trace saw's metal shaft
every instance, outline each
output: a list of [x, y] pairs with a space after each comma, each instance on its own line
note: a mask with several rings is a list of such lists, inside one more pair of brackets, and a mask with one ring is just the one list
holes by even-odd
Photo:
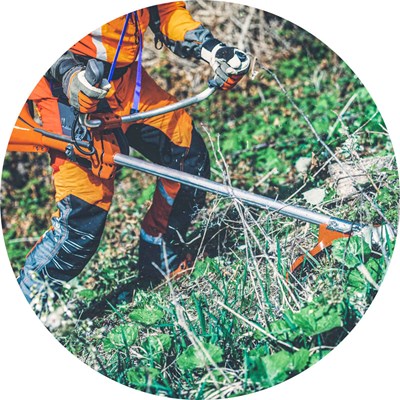
[[124, 155], [119, 153], [114, 155], [114, 162], [119, 165], [130, 168], [159, 177], [164, 178], [202, 190], [230, 198], [235, 198], [248, 205], [276, 212], [282, 215], [318, 225], [325, 224], [329, 229], [344, 233], [350, 233], [361, 228], [361, 225], [344, 220], [319, 213], [300, 207], [286, 204], [280, 201], [239, 189], [201, 177], [159, 165], [136, 158]]

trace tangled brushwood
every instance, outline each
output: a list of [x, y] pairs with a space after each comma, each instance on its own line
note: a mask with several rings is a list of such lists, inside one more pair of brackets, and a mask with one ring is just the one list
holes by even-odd
[[[123, 168], [119, 173], [114, 201], [99, 250], [82, 274], [67, 285], [61, 299], [49, 305], [42, 318], [47, 327], [67, 349], [100, 373], [122, 384], [147, 392], [176, 398], [215, 399], [247, 394], [273, 386], [303, 371], [324, 357], [347, 336], [367, 310], [378, 290], [389, 264], [395, 241], [387, 232], [383, 246], [375, 246], [363, 236], [340, 239], [316, 258], [310, 257], [295, 274], [288, 273], [294, 260], [312, 248], [318, 241], [318, 227], [270, 212], [249, 207], [234, 199], [225, 199], [209, 194], [206, 209], [201, 211], [190, 233], [187, 245], [197, 256], [193, 273], [177, 281], [169, 281], [150, 291], [135, 285], [139, 222], [148, 208], [155, 185], [155, 178]], [[318, 40], [294, 25], [262, 11], [222, 2], [197, 1], [188, 4], [194, 14], [220, 36], [257, 57], [251, 76], [232, 92], [217, 94], [189, 111], [208, 146], [212, 161], [212, 175], [214, 180], [340, 218], [370, 225], [376, 224], [397, 227], [399, 184], [393, 148], [383, 120], [368, 92], [348, 66]], [[47, 217], [53, 208], [50, 175], [46, 156], [10, 154], [5, 159], [2, 192], [2, 219], [8, 252], [16, 275], [23, 264], [24, 256], [48, 222]], [[178, 59], [164, 49], [160, 52], [148, 45], [144, 55], [146, 69], [160, 84], [180, 99], [201, 91], [209, 77], [205, 67], [189, 60]]]

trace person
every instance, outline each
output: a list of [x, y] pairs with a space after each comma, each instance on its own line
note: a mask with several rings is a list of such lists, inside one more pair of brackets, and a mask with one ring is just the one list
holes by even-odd
[[[224, 90], [232, 89], [249, 70], [250, 57], [238, 49], [220, 42], [201, 22], [194, 20], [183, 1], [178, 1], [143, 9], [115, 19], [89, 34], [75, 44], [53, 64], [35, 88], [29, 98], [44, 130], [71, 135], [71, 121], [76, 113], [111, 112], [124, 116], [132, 112], [141, 112], [168, 105], [177, 100], [159, 87], [142, 67], [143, 34], [149, 26], [154, 31], [157, 48], [161, 42], [179, 57], [202, 60], [210, 65], [214, 74], [213, 84]], [[35, 295], [44, 295], [49, 289], [57, 294], [65, 283], [80, 273], [97, 249], [111, 204], [114, 190], [114, 179], [102, 179], [91, 173], [89, 165], [73, 161], [65, 154], [54, 150], [50, 152], [57, 211], [52, 217], [51, 228], [47, 230], [29, 253], [17, 280], [27, 300], [31, 302]], [[172, 277], [189, 270], [193, 261], [185, 251], [185, 236], [192, 220], [205, 203], [205, 192], [164, 179], [158, 179], [151, 206], [141, 224], [138, 265], [140, 276], [158, 281], [166, 276]], [[153, 162], [203, 177], [209, 177], [210, 169], [208, 153], [204, 142], [186, 111], [179, 110], [161, 116], [149, 118], [141, 122], [122, 126], [121, 130], [129, 145]], [[94, 83], [87, 74], [90, 61], [92, 74], [102, 74], [102, 78]]]

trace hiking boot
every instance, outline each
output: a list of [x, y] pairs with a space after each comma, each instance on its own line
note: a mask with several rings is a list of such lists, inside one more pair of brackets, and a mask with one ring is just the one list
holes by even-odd
[[184, 276], [189, 275], [193, 272], [194, 268], [194, 262], [195, 260], [193, 255], [189, 253], [187, 253], [184, 258], [175, 270], [171, 271], [168, 276], [168, 279], [175, 280], [177, 280]]
[[194, 259], [193, 255], [184, 251], [181, 246], [168, 245], [164, 242], [157, 244], [152, 244], [141, 239], [139, 246], [139, 258], [138, 265], [140, 278], [151, 281], [153, 284], [157, 284], [164, 280], [169, 279], [175, 280], [191, 273], [193, 269]]

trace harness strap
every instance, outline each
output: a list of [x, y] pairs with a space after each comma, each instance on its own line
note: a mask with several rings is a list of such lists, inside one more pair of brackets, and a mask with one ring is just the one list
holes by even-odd
[[134, 22], [136, 27], [136, 31], [138, 35], [138, 43], [139, 49], [137, 58], [138, 62], [136, 77], [136, 84], [134, 92], [133, 103], [131, 113], [137, 113], [138, 111], [140, 100], [140, 96], [142, 84], [142, 69], [143, 47], [143, 36], [140, 27], [139, 20], [136, 10], [135, 12], [127, 14], [125, 20], [124, 24], [119, 40], [114, 58], [112, 62], [108, 77], [108, 80], [110, 83], [113, 77], [118, 58], [122, 45], [124, 36], [125, 36], [129, 22], [133, 13], [134, 18]]
[[125, 36], [130, 17], [131, 17], [131, 13], [130, 13], [126, 15], [126, 17], [125, 22], [119, 40], [114, 58], [112, 62], [111, 66], [107, 80], [111, 83], [112, 77], [113, 79], [114, 72], [119, 54], [121, 49], [124, 36]]
[[150, 16], [149, 26], [154, 34], [154, 41], [156, 49], [160, 50], [162, 48], [164, 41], [164, 37], [161, 31], [160, 27], [161, 23], [158, 8], [156, 5], [148, 8]]
[[142, 82], [142, 68], [143, 46], [143, 37], [142, 32], [140, 28], [139, 20], [138, 16], [136, 12], [134, 12], [135, 22], [139, 38], [139, 42], [138, 44], [139, 48], [139, 52], [137, 58], [138, 60], [137, 65], [136, 80], [136, 84], [134, 94], [133, 103], [131, 111], [131, 114], [136, 113], [139, 111], [140, 96], [141, 92]]

